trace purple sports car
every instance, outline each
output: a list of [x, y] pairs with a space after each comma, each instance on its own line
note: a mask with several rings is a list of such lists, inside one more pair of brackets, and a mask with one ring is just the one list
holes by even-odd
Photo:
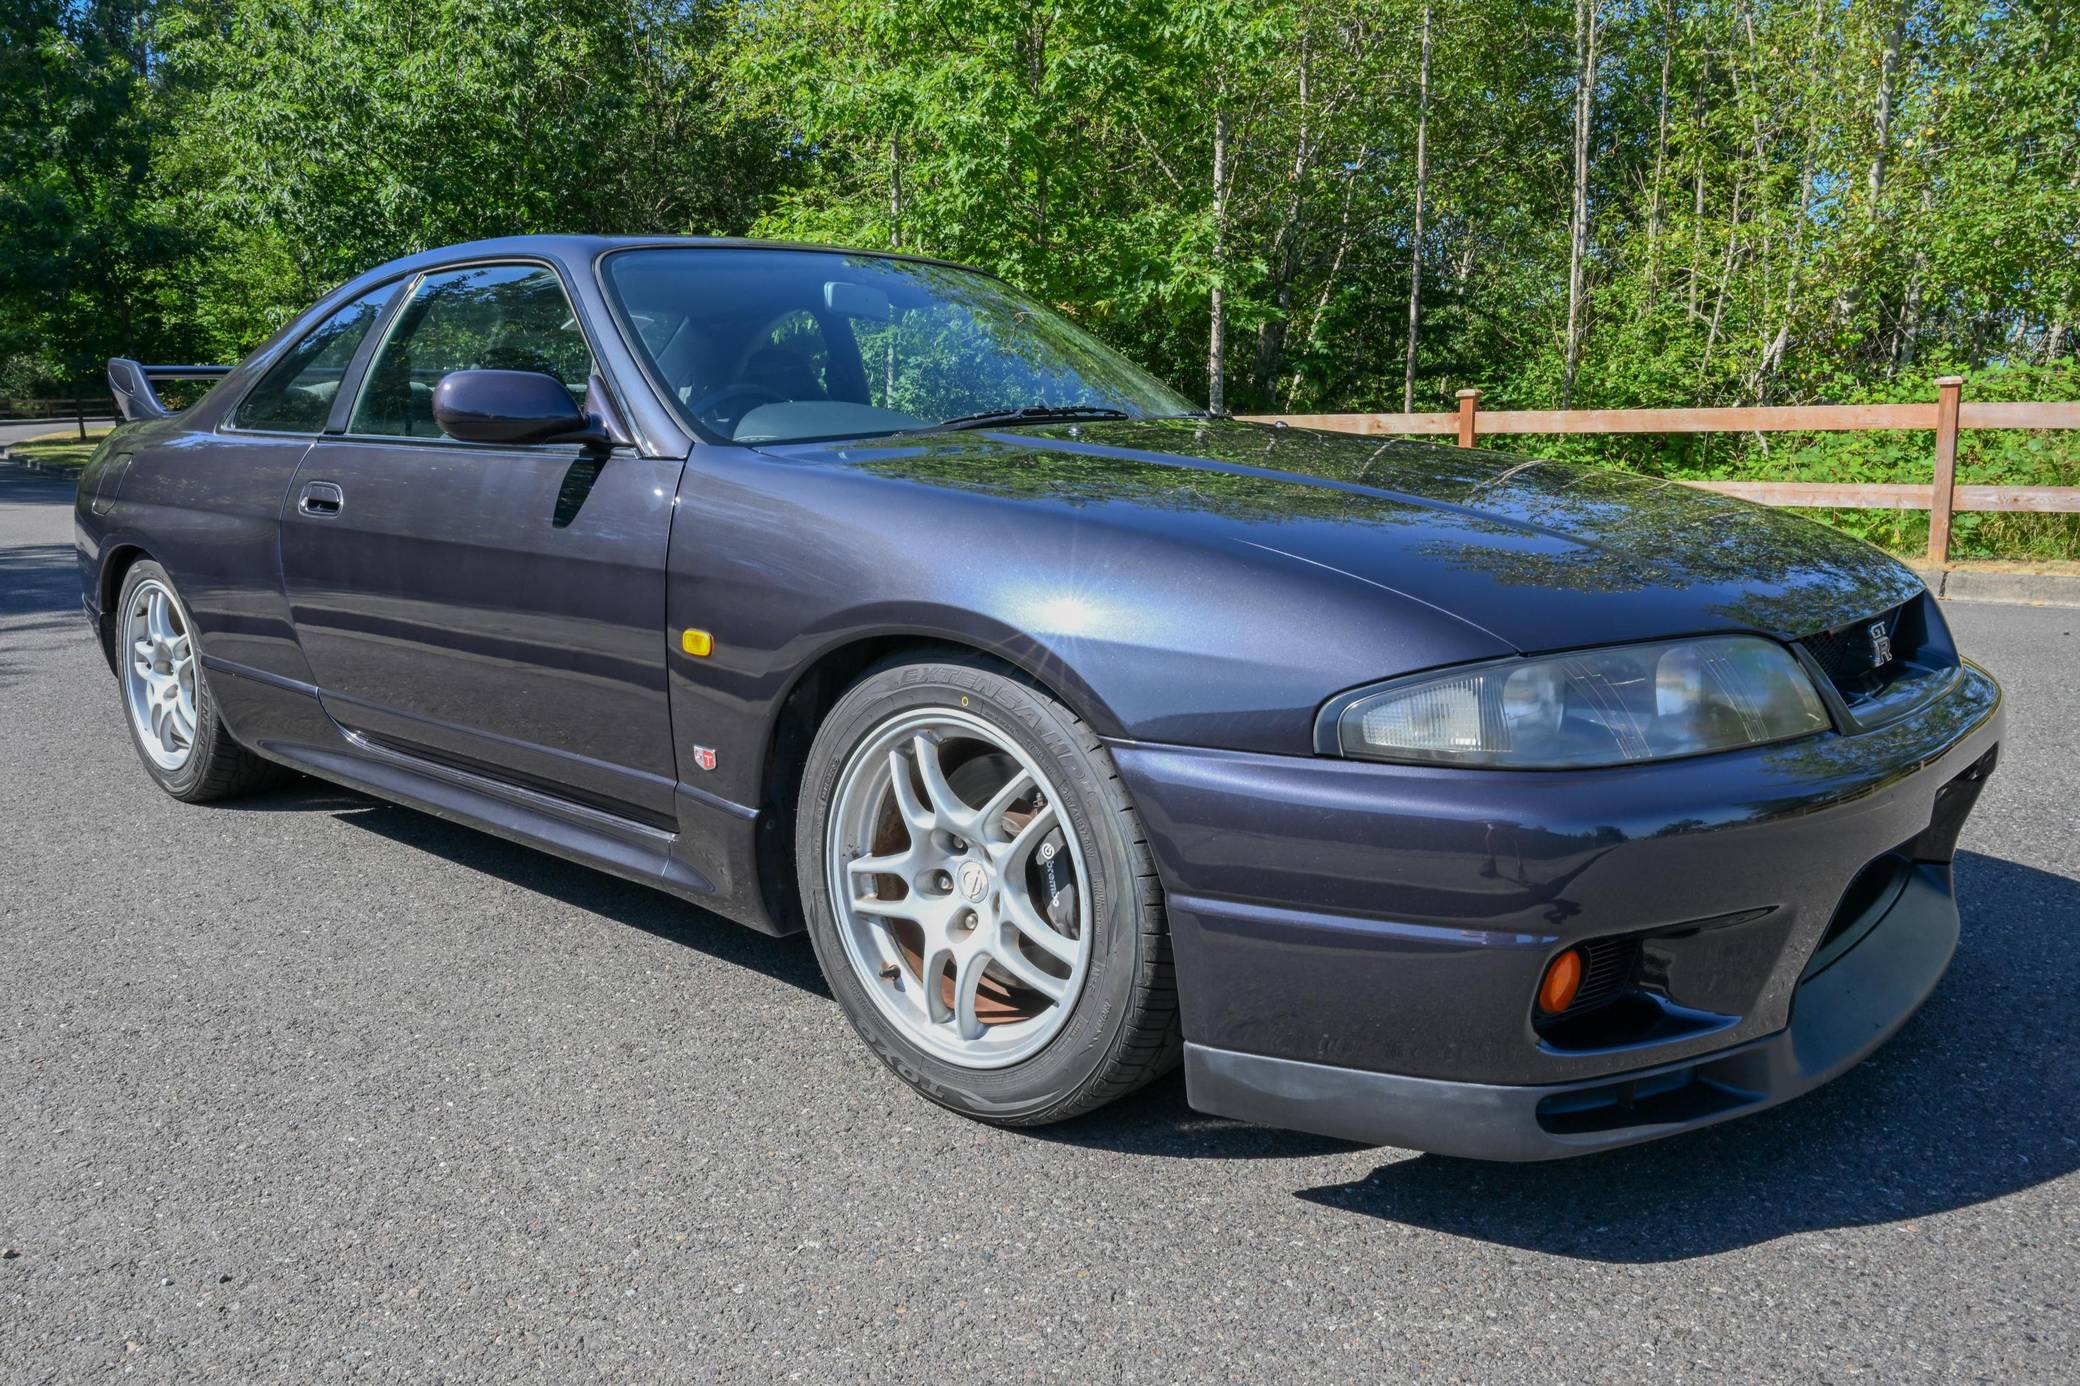
[[[1183, 1063], [1190, 1102], [1208, 1112], [1368, 1141], [1495, 1159], [1541, 1159], [1619, 1146], [1766, 1109], [1846, 1071], [1896, 1030], [1939, 981], [1959, 937], [1950, 859], [2003, 735], [1999, 686], [1957, 653], [1939, 607], [1913, 572], [1876, 550], [1808, 521], [1638, 475], [1210, 417], [1052, 311], [982, 273], [918, 258], [725, 241], [524, 237], [435, 250], [376, 268], [335, 290], [233, 369], [109, 364], [125, 418], [81, 478], [76, 515], [82, 590], [146, 773], [179, 800], [215, 800], [302, 771], [665, 889], [756, 930], [808, 933], [833, 993], [869, 1047], [930, 1100], [993, 1123], [1073, 1118]], [[169, 413], [154, 378], [221, 376], [191, 408]]]

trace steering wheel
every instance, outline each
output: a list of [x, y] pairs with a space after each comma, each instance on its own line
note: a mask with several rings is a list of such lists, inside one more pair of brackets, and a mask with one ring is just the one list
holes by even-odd
[[[705, 419], [711, 417], [728, 421], [734, 426], [750, 408], [762, 403], [788, 403], [788, 396], [766, 386], [748, 382], [739, 382], [722, 386], [706, 394], [689, 406], [696, 416]], [[722, 401], [732, 401], [740, 397], [746, 401], [743, 408], [732, 411], [716, 408]]]

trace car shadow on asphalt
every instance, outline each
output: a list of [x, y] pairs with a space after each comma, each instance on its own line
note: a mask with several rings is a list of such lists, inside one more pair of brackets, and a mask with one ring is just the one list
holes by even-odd
[[1384, 1164], [1362, 1180], [1300, 1190], [1296, 1196], [1330, 1209], [1536, 1251], [1621, 1263], [1667, 1262], [1706, 1256], [1799, 1233], [1877, 1224], [1905, 1223], [2016, 1193], [2080, 1169], [2080, 1031], [2070, 985], [2080, 973], [2080, 881], [2007, 861], [1964, 852], [1957, 863], [1965, 931], [1952, 969], [1921, 1013], [1862, 1066], [1816, 1092], [1763, 1114], [1671, 1140], [1555, 1163], [1509, 1166], [1420, 1155]]
[[220, 807], [245, 812], [327, 812], [340, 822], [623, 924], [721, 961], [753, 970], [824, 998], [830, 996], [805, 937], [773, 938], [663, 892], [461, 825], [314, 780], [301, 780], [281, 789], [228, 803]]
[[[2080, 1011], [2071, 1002], [2070, 979], [2080, 974], [2080, 881], [2016, 863], [1964, 852], [1956, 863], [1966, 923], [1956, 961], [1923, 1011], [1864, 1065], [1818, 1091], [1768, 1113], [1647, 1145], [1553, 1163], [1510, 1165], [1399, 1153], [1360, 1180], [1298, 1189], [1294, 1196], [1328, 1209], [1537, 1251], [1621, 1263], [1667, 1262], [1710, 1255], [1800, 1232], [1913, 1220], [2015, 1193], [2080, 1169]], [[337, 820], [819, 995], [830, 995], [805, 939], [762, 935], [666, 894], [459, 825], [312, 780], [223, 806], [246, 812], [330, 812]], [[1347, 1142], [1209, 1117], [1188, 1107], [1181, 1075], [1174, 1072], [1136, 1095], [1069, 1123], [1022, 1132], [1029, 1140], [1183, 1160], [1296, 1159], [1362, 1149]]]
[[0, 617], [66, 615], [65, 623], [84, 631], [87, 627], [82, 613], [79, 572], [73, 547], [65, 544], [0, 546]]
[[[86, 638], [90, 629], [83, 615], [77, 554], [71, 542], [0, 545], [0, 625], [8, 639], [0, 645], [0, 683], [11, 683], [22, 677], [20, 659], [14, 656], [23, 637], [46, 632], [62, 632]], [[76, 479], [68, 475], [44, 473], [9, 464], [0, 464], [0, 505], [69, 508], [76, 491]], [[64, 516], [53, 516], [52, 532], [62, 532]]]

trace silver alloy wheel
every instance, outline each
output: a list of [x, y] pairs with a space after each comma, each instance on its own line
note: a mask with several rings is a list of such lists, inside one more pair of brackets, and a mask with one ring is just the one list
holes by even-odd
[[171, 772], [183, 768], [193, 751], [197, 723], [195, 657], [185, 615], [171, 590], [159, 581], [145, 580], [133, 590], [123, 621], [124, 683], [127, 706], [142, 747], [161, 769]]
[[1058, 811], [1059, 799], [1043, 771], [1009, 737], [973, 714], [946, 707], [907, 711], [879, 725], [853, 751], [837, 786], [825, 842], [826, 878], [845, 953], [860, 983], [884, 1017], [934, 1056], [967, 1068], [1002, 1068], [1034, 1055], [1061, 1031], [1086, 980], [1092, 951], [1091, 906], [1083, 848]]

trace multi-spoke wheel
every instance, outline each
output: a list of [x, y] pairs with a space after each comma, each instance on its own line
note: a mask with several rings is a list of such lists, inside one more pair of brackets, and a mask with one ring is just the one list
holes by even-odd
[[1175, 1007], [1158, 889], [1135, 814], [1100, 742], [1053, 698], [991, 665], [935, 662], [898, 664], [869, 674], [832, 708], [811, 751], [798, 818], [801, 879], [812, 935], [834, 990], [865, 1038], [897, 1072], [939, 1102], [990, 1120], [1030, 1123], [1074, 1116], [1155, 1076], [1176, 1057]]
[[1054, 788], [1039, 767], [1010, 738], [970, 712], [925, 708], [888, 719], [854, 752], [837, 793], [827, 848], [828, 883], [847, 957], [884, 1013], [922, 1046], [959, 1065], [990, 1068], [1016, 1062], [1046, 1046], [1071, 1012], [1088, 968], [1091, 943], [1080, 844], [1063, 832]]
[[236, 743], [217, 714], [202, 669], [192, 622], [168, 575], [158, 563], [142, 559], [129, 568], [113, 613], [112, 650], [132, 737], [148, 773], [174, 797], [194, 803], [258, 789], [278, 777], [279, 769]]
[[193, 752], [196, 728], [196, 692], [195, 657], [187, 623], [170, 588], [157, 579], [135, 583], [125, 604], [120, 646], [126, 699], [140, 748], [165, 771], [179, 771]]

